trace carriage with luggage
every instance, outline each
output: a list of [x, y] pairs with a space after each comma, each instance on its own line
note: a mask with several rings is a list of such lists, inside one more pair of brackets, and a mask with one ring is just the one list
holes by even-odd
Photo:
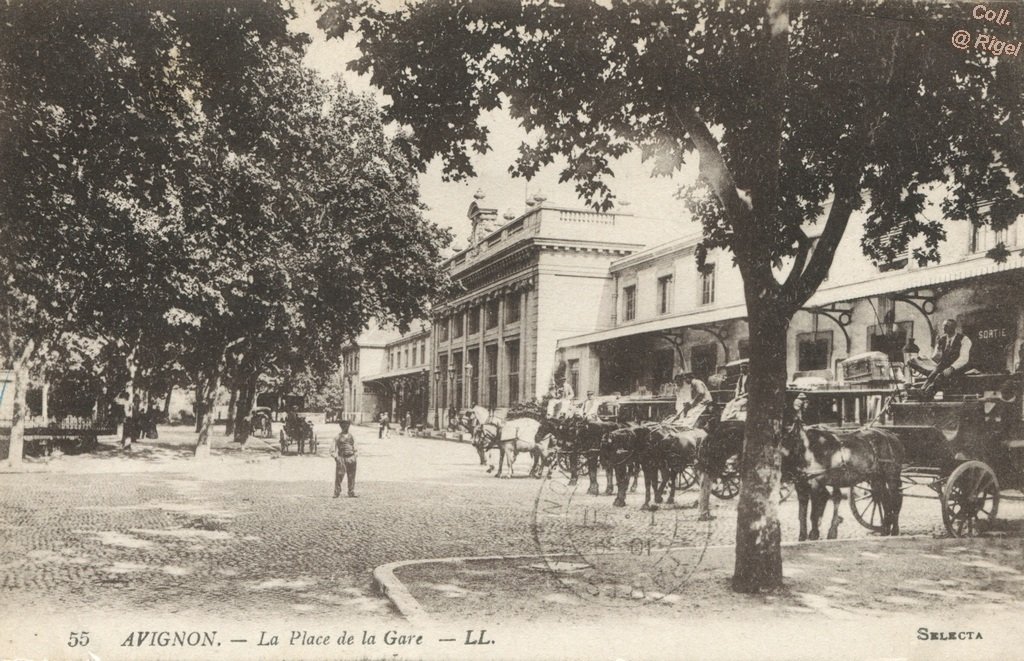
[[[944, 526], [951, 535], [960, 537], [981, 535], [994, 530], [1002, 490], [1024, 488], [1024, 374], [967, 374], [933, 398], [912, 387], [902, 388], [895, 392], [875, 426], [895, 434], [905, 449], [900, 488], [906, 498], [928, 495], [938, 498]], [[871, 530], [881, 530], [881, 508], [878, 494], [867, 484], [851, 487], [850, 508], [856, 520]]]

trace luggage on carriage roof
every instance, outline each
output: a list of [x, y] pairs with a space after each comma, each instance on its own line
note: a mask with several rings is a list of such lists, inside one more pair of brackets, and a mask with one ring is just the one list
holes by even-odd
[[891, 383], [893, 380], [891, 363], [884, 353], [877, 351], [873, 351], [851, 356], [841, 363], [842, 374], [844, 382], [848, 384]]

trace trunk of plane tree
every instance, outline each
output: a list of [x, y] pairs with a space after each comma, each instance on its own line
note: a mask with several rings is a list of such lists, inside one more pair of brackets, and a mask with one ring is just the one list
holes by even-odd
[[201, 430], [204, 417], [204, 405], [206, 394], [206, 390], [204, 387], [204, 375], [201, 371], [196, 373], [195, 384], [195, 402], [194, 406], [195, 426], [195, 430], [198, 434]]
[[29, 376], [29, 364], [35, 348], [34, 340], [28, 339], [13, 367], [13, 391], [11, 395], [13, 400], [12, 415], [12, 423], [9, 444], [8, 459], [11, 466], [19, 466], [22, 462], [24, 450], [24, 444], [25, 424], [28, 411], [26, 398]]
[[229, 436], [233, 434], [235, 427], [235, 420], [237, 404], [239, 394], [239, 390], [237, 386], [233, 386], [231, 389], [225, 430], [225, 436]]
[[739, 592], [750, 593], [778, 587], [782, 585], [781, 532], [778, 514], [781, 462], [779, 449], [782, 436], [782, 417], [786, 406], [785, 391], [787, 378], [786, 351], [787, 330], [790, 316], [778, 302], [752, 296], [748, 287], [747, 306], [749, 324], [750, 362], [744, 448], [741, 461], [741, 487], [737, 515], [735, 571], [733, 578], [733, 589]]
[[122, 449], [127, 450], [131, 449], [132, 442], [138, 438], [139, 403], [136, 382], [138, 371], [138, 364], [136, 360], [136, 349], [133, 347], [126, 360], [126, 365], [128, 372], [128, 378], [125, 388], [128, 403], [125, 412], [125, 418], [122, 430]]
[[251, 432], [251, 421], [250, 416], [255, 398], [258, 375], [254, 372], [244, 373], [244, 380], [237, 404], [235, 429], [234, 430], [234, 441], [238, 443], [245, 443]]
[[172, 384], [168, 389], [164, 402], [163, 407], [163, 419], [166, 423], [170, 421], [170, 408], [172, 395], [174, 387]]
[[201, 406], [204, 414], [200, 423], [194, 455], [196, 459], [206, 459], [210, 453], [209, 439], [214, 417], [212, 413], [215, 407], [220, 384], [223, 360], [211, 372], [204, 376], [205, 380], [203, 391], [205, 396], [201, 402]]

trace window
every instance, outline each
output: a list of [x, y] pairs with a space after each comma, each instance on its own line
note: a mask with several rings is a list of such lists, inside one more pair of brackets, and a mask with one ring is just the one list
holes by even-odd
[[416, 365], [417, 363], [417, 353], [418, 347], [414, 344], [412, 348], [412, 365]]
[[388, 349], [387, 355], [388, 369], [389, 371], [393, 369], [394, 369], [393, 362], [393, 356], [392, 352]]
[[514, 340], [506, 343], [506, 359], [508, 378], [508, 398], [509, 404], [513, 404], [519, 401], [519, 375], [520, 349], [518, 340]]
[[803, 333], [797, 334], [798, 356], [797, 371], [825, 370], [829, 368], [832, 346], [832, 331], [827, 331], [819, 332]]
[[498, 402], [498, 346], [495, 344], [485, 346], [485, 355], [487, 375], [487, 394], [485, 404], [489, 407], [496, 407]]
[[879, 351], [884, 353], [895, 362], [903, 363], [902, 350], [906, 344], [908, 337], [913, 337], [913, 322], [909, 321], [897, 322], [893, 328], [893, 336], [887, 339], [884, 327], [876, 325], [872, 325], [867, 328], [867, 346], [869, 351]]
[[474, 307], [467, 312], [468, 318], [468, 334], [472, 335], [480, 331], [480, 308]]
[[464, 328], [463, 323], [463, 316], [465, 316], [461, 313], [454, 316], [453, 319], [452, 335], [453, 339], [462, 337]]
[[636, 313], [636, 286], [634, 285], [623, 288], [623, 321], [629, 321], [635, 319]]
[[657, 283], [658, 289], [658, 314], [665, 314], [671, 311], [673, 275], [667, 275], [659, 278]]
[[700, 276], [701, 286], [701, 304], [706, 306], [715, 302], [715, 264], [706, 264], [704, 269]]
[[506, 298], [505, 311], [505, 322], [509, 324], [517, 322], [520, 320], [520, 294], [514, 293]]
[[439, 341], [444, 342], [448, 341], [449, 333], [449, 326], [450, 322], [449, 318], [442, 318], [438, 326]]
[[574, 394], [578, 399], [580, 395], [579, 388], [579, 359], [568, 360], [568, 382], [571, 387]]
[[881, 272], [903, 269], [907, 266], [909, 262], [910, 250], [908, 245], [904, 245], [901, 251], [896, 246], [897, 242], [904, 238], [905, 228], [905, 224], [901, 223], [880, 238], [879, 245], [883, 253], [887, 255], [884, 262], [880, 263], [878, 267]]
[[1016, 246], [1017, 240], [1017, 222], [1013, 222], [1006, 228], [999, 230], [994, 230], [988, 226], [977, 227], [977, 226], [972, 227], [971, 244], [971, 252], [986, 252], [1001, 243], [1008, 247]]
[[486, 304], [485, 319], [485, 328], [489, 330], [497, 327], [499, 314], [499, 301], [496, 299], [490, 301]]
[[404, 367], [409, 367], [410, 365], [409, 359], [410, 357], [408, 348], [407, 347], [404, 351]]
[[420, 345], [420, 356], [421, 364], [426, 364], [427, 362], [426, 351], [425, 340], [421, 340]]

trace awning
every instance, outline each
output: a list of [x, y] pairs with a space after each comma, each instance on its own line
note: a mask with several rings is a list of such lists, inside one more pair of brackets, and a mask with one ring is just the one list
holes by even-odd
[[669, 316], [643, 322], [626, 325], [582, 335], [559, 340], [557, 344], [558, 348], [563, 348], [601, 342], [622, 337], [692, 326], [743, 318], [747, 315], [745, 305], [736, 305]]
[[427, 378], [430, 373], [429, 369], [424, 366], [419, 367], [413, 367], [386, 373], [366, 376], [361, 378], [362, 383], [384, 383], [388, 381], [404, 379], [405, 380], [411, 380], [410, 377], [416, 377]]

